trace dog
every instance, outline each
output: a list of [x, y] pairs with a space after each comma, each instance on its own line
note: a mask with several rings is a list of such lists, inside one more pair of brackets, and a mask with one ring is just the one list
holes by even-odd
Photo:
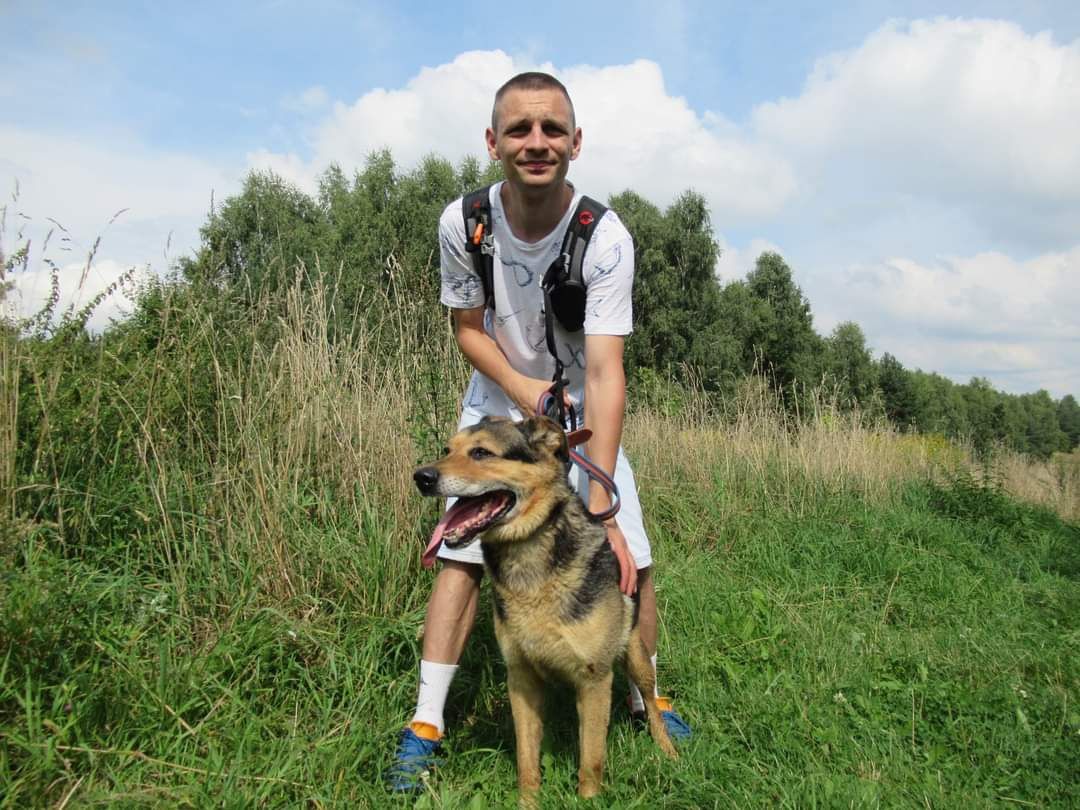
[[601, 790], [615, 661], [624, 659], [629, 677], [643, 693], [651, 736], [671, 759], [677, 756], [654, 699], [655, 676], [637, 625], [637, 602], [619, 591], [620, 569], [601, 522], [592, 516], [567, 479], [569, 452], [566, 434], [554, 420], [541, 415], [521, 422], [489, 417], [453, 436], [441, 460], [415, 470], [413, 478], [422, 495], [458, 498], [437, 526], [433, 546], [440, 540], [450, 548], [461, 547], [479, 537], [487, 570], [492, 580], [496, 637], [507, 666], [509, 695], [515, 729], [519, 794], [522, 807], [534, 807], [540, 786], [543, 684], [550, 679], [568, 682], [576, 689], [580, 751], [578, 792], [581, 797], [595, 796]]

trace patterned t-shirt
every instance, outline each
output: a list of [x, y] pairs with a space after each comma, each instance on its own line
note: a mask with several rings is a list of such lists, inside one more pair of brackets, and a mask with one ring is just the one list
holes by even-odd
[[[555, 371], [554, 361], [547, 349], [541, 283], [543, 276], [560, 251], [565, 233], [581, 196], [577, 191], [561, 222], [548, 236], [530, 244], [515, 237], [507, 224], [498, 183], [489, 190], [495, 249], [493, 279], [495, 311], [485, 311], [485, 328], [516, 371], [536, 379], [550, 379]], [[583, 409], [585, 356], [584, 335], [629, 335], [632, 330], [631, 294], [634, 268], [633, 243], [629, 233], [611, 209], [597, 223], [584, 256], [583, 277], [587, 290], [584, 330], [569, 334], [555, 321], [555, 342], [569, 382], [571, 399]], [[460, 198], [444, 209], [439, 226], [441, 265], [441, 303], [454, 309], [469, 309], [484, 305], [483, 283], [474, 270], [471, 254], [466, 252], [462, 202]], [[494, 381], [475, 370], [463, 399], [463, 406], [486, 414], [520, 416], [513, 404]]]

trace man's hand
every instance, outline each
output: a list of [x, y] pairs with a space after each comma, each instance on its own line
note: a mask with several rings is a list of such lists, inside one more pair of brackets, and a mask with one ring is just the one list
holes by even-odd
[[620, 591], [628, 596], [632, 596], [637, 587], [637, 567], [634, 559], [630, 552], [624, 535], [614, 519], [610, 519], [604, 523], [607, 534], [607, 539], [613, 550], [619, 563], [620, 571]]
[[[528, 418], [536, 414], [536, 409], [540, 399], [545, 392], [550, 390], [552, 382], [533, 378], [522, 375], [518, 375], [511, 390], [506, 390], [522, 414], [522, 418]], [[572, 404], [569, 395], [564, 389], [563, 395], [564, 403], [568, 407]]]

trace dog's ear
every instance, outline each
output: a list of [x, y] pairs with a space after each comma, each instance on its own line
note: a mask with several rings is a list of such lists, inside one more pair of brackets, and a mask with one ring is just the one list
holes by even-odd
[[531, 448], [546, 451], [563, 461], [568, 461], [569, 455], [566, 434], [556, 422], [547, 416], [535, 416], [519, 423], [519, 429]]

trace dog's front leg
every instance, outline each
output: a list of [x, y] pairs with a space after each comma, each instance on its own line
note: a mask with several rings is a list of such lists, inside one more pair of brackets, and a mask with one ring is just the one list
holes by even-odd
[[540, 768], [540, 749], [543, 731], [542, 711], [543, 699], [543, 682], [534, 669], [524, 661], [508, 662], [508, 688], [515, 729], [520, 806], [524, 808], [537, 807], [537, 796], [541, 781]]
[[609, 719], [613, 676], [611, 670], [601, 679], [581, 682], [577, 687], [577, 708], [579, 719], [580, 758], [579, 765], [579, 795], [585, 798], [596, 796], [600, 792], [606, 751], [606, 743]]

